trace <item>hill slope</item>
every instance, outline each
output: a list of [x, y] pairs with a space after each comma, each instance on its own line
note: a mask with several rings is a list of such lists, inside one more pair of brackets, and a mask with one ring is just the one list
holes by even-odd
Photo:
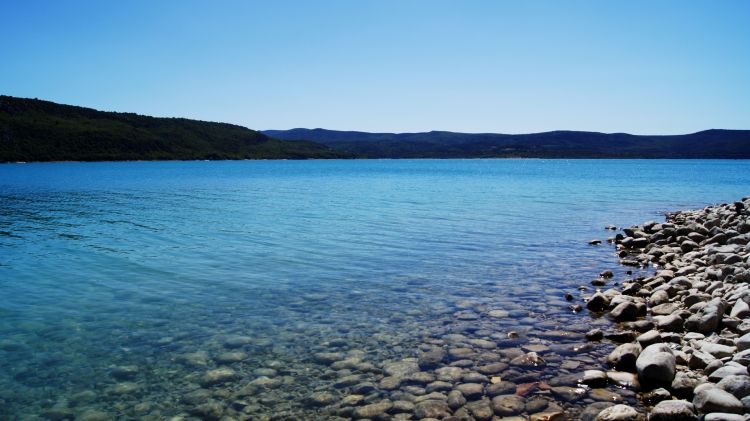
[[684, 135], [656, 136], [619, 133], [609, 134], [595, 132], [559, 131], [530, 134], [472, 134], [449, 132], [401, 133], [375, 133], [313, 129], [294, 129], [290, 130], [267, 130], [262, 133], [285, 140], [306, 140], [321, 143], [344, 152], [375, 158], [466, 158], [499, 157], [578, 158], [750, 158], [750, 130], [710, 130]]
[[163, 160], [218, 159], [281, 159], [336, 158], [349, 156], [322, 145], [307, 141], [294, 142], [279, 140], [241, 126], [177, 118], [157, 118], [128, 113], [104, 112], [92, 109], [58, 104], [46, 101], [0, 96], [0, 162], [27, 161], [42, 161]]

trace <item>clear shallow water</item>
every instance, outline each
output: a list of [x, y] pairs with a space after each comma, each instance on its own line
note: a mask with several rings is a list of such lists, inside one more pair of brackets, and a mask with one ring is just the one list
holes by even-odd
[[[511, 329], [522, 333], [518, 343], [554, 344], [542, 332], [563, 327], [579, 331], [607, 322], [569, 311], [563, 297], [616, 263], [609, 248], [587, 246], [587, 240], [606, 237], [605, 224], [627, 225], [660, 218], [667, 211], [735, 200], [750, 193], [750, 161], [532, 160], [389, 160], [380, 161], [284, 161], [31, 164], [0, 166], [0, 419], [27, 419], [58, 411], [79, 414], [95, 408], [122, 419], [141, 418], [164, 419], [191, 411], [183, 396], [198, 387], [205, 370], [230, 365], [238, 375], [231, 383], [207, 388], [229, 406], [237, 389], [264, 374], [281, 383], [244, 397], [246, 414], [329, 414], [304, 403], [312, 390], [332, 390], [345, 397], [348, 388], [331, 386], [342, 373], [314, 361], [314, 352], [341, 350], [376, 366], [369, 375], [376, 382], [383, 362], [415, 356], [418, 347], [452, 333], [498, 339]], [[557, 349], [537, 377], [554, 376], [569, 356]], [[241, 363], [223, 364], [215, 361], [218, 354], [239, 349], [248, 355]], [[509, 310], [508, 317], [498, 320], [482, 317], [491, 309]], [[608, 348], [604, 345], [580, 357], [597, 360]], [[480, 315], [479, 319], [458, 320], [454, 314], [464, 310]], [[120, 366], [133, 366], [134, 373], [117, 375]], [[239, 334], [246, 343], [228, 346]]]

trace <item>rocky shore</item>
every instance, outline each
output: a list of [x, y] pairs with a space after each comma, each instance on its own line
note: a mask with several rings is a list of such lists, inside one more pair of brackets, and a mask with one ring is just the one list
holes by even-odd
[[[378, 401], [349, 408], [338, 403], [337, 416], [350, 419], [485, 420], [569, 420], [613, 421], [750, 420], [750, 258], [750, 197], [734, 203], [667, 214], [665, 223], [651, 222], [625, 229], [607, 242], [614, 245], [622, 266], [604, 271], [588, 286], [580, 286], [578, 294], [568, 293], [565, 297], [575, 315], [586, 307], [594, 322], [605, 320], [607, 324], [580, 334], [575, 323], [568, 330], [548, 331], [551, 342], [529, 343], [528, 336], [514, 345], [515, 332], [475, 339], [468, 335], [451, 334], [424, 342], [416, 359], [384, 366], [385, 373], [371, 388], [382, 392]], [[577, 341], [584, 338], [593, 348], [615, 347], [599, 361], [572, 356], [579, 351], [591, 355], [591, 349]], [[467, 311], [454, 314], [454, 318], [479, 321]], [[625, 281], [615, 277], [625, 267]], [[551, 362], [555, 373], [542, 369]], [[597, 247], [603, 242], [595, 239], [589, 243]], [[479, 327], [470, 333], [483, 333]]]
[[[653, 421], [680, 420], [747, 420], [750, 416], [750, 304], [750, 197], [739, 201], [698, 210], [669, 213], [663, 223], [649, 222], [626, 229], [608, 242], [615, 244], [621, 264], [633, 267], [654, 267], [653, 275], [631, 278], [620, 286], [604, 290], [611, 281], [612, 272], [602, 273], [602, 279], [592, 282], [601, 288], [585, 299], [589, 312], [603, 313], [620, 325], [622, 343], [607, 356], [607, 365], [618, 371], [616, 377], [599, 370], [586, 371], [583, 381], [616, 381], [627, 376], [630, 388], [637, 391], [646, 414], [626, 405], [617, 405], [605, 409], [597, 415], [596, 420], [634, 420], [647, 418]], [[602, 331], [592, 330], [586, 336], [593, 340], [602, 340]]]
[[[627, 268], [627, 279], [619, 283], [614, 276], [617, 269], [603, 271], [590, 287], [581, 285], [581, 305], [573, 292], [565, 296], [575, 314], [585, 306], [593, 317], [611, 321], [609, 325], [587, 331], [584, 336], [588, 343], [617, 346], [599, 362], [570, 358], [555, 363], [555, 374], [545, 373], [542, 366], [572, 351], [587, 349], [576, 342], [580, 337], [579, 331], [548, 331], [554, 344], [512, 343], [515, 332], [507, 332], [507, 339], [494, 335], [481, 340], [454, 333], [422, 344], [418, 358], [384, 366], [385, 373], [370, 389], [390, 392], [388, 398], [359, 406], [339, 407], [337, 416], [354, 419], [483, 420], [564, 420], [621, 421], [750, 420], [750, 251], [750, 197], [735, 203], [667, 214], [665, 223], [651, 222], [625, 229], [607, 241], [615, 246], [621, 265]], [[453, 316], [473, 320], [468, 311]], [[594, 239], [590, 244], [599, 246], [602, 242]]]

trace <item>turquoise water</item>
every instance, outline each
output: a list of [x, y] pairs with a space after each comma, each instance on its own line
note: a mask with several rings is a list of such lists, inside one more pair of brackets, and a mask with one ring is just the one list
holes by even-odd
[[[246, 414], [331, 416], [325, 407], [311, 407], [306, 400], [311, 391], [329, 389], [344, 397], [349, 389], [330, 386], [338, 375], [312, 358], [315, 352], [341, 350], [379, 368], [384, 362], [414, 357], [419, 346], [450, 331], [493, 337], [511, 329], [521, 333], [520, 341], [543, 342], [542, 330], [563, 326], [580, 331], [606, 321], [571, 313], [562, 297], [616, 264], [611, 248], [587, 246], [587, 240], [607, 238], [606, 224], [622, 226], [660, 218], [666, 211], [731, 201], [750, 194], [750, 161], [542, 160], [380, 160], [372, 161], [280, 161], [77, 163], [0, 165], [0, 419], [29, 419], [97, 411], [122, 419], [163, 419], [195, 412], [183, 396], [199, 387], [204, 371], [229, 364], [236, 373], [233, 381], [209, 388], [215, 402]], [[481, 315], [491, 308], [510, 311], [501, 321], [456, 320], [455, 312], [471, 311]], [[235, 391], [258, 377], [280, 383], [258, 389], [237, 407]], [[539, 376], [553, 376], [567, 356], [559, 350]], [[222, 363], [215, 356], [237, 348], [246, 354], [240, 362]], [[591, 350], [593, 360], [608, 349]]]

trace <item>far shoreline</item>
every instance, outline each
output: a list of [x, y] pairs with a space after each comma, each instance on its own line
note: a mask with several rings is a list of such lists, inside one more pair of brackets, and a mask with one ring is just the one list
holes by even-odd
[[380, 161], [447, 161], [451, 160], [470, 161], [497, 160], [505, 160], [564, 161], [568, 160], [573, 161], [667, 161], [750, 161], [750, 158], [680, 158], [658, 157], [451, 157], [447, 158], [421, 157], [409, 158], [300, 158], [256, 159], [158, 159], [150, 160], [146, 159], [134, 160], [127, 159], [119, 160], [63, 160], [41, 161], [2, 161], [0, 165], [58, 164], [67, 163], [138, 163], [161, 162], [232, 162], [255, 161]]

